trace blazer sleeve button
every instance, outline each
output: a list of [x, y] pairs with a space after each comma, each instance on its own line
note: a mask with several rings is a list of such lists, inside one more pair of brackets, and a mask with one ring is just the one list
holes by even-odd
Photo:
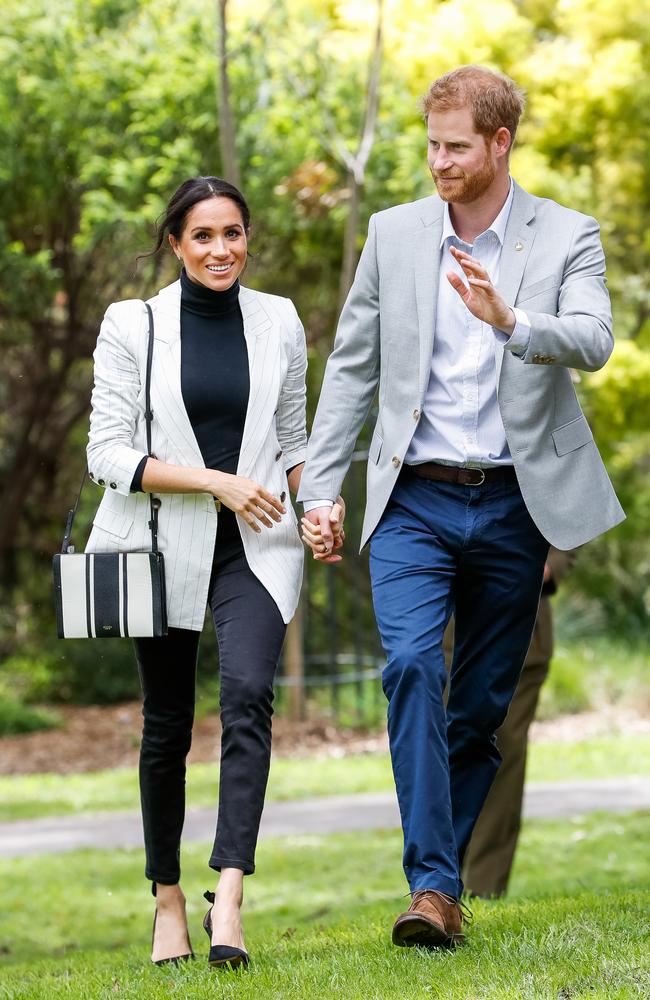
[[97, 480], [99, 486], [105, 486], [105, 480], [101, 478]]
[[396, 456], [394, 456], [391, 461], [392, 461], [392, 465], [396, 468], [398, 468], [401, 464], [401, 460]]
[[109, 487], [114, 490], [117, 489], [117, 484], [114, 482], [110, 482]]
[[91, 471], [90, 470], [88, 474], [90, 479], [94, 480], [95, 477], [93, 472]]

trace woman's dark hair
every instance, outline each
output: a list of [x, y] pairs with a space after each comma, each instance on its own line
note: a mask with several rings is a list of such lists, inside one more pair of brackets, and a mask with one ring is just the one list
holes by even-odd
[[245, 232], [248, 233], [250, 228], [250, 211], [244, 196], [236, 187], [225, 180], [214, 176], [202, 176], [189, 179], [182, 183], [172, 196], [163, 217], [157, 226], [156, 241], [154, 246], [150, 251], [138, 255], [136, 261], [157, 254], [161, 249], [168, 233], [180, 240], [188, 213], [199, 202], [214, 197], [226, 197], [233, 201], [240, 210]]

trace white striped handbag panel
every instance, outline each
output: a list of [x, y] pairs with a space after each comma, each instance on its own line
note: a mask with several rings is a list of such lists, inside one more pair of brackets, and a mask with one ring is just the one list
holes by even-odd
[[152, 637], [166, 633], [166, 615], [162, 556], [150, 552], [124, 553], [60, 554], [54, 555], [53, 564], [57, 631], [60, 638]]

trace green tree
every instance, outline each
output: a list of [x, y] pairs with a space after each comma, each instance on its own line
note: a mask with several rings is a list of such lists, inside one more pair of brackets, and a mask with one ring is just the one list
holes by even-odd
[[[91, 370], [90, 358], [103, 310], [114, 299], [150, 293], [175, 276], [173, 261], [164, 256], [133, 271], [134, 255], [151, 242], [152, 224], [177, 184], [189, 175], [222, 171], [217, 12], [222, 0], [60, 0], [55, 10], [43, 0], [5, 0], [0, 51], [0, 340], [4, 360], [0, 377], [0, 585], [2, 596], [0, 651], [50, 649], [49, 558], [59, 543], [64, 515], [83, 467]], [[619, 345], [605, 372], [583, 377], [579, 389], [629, 516], [627, 523], [587, 548], [574, 578], [584, 594], [599, 602], [614, 623], [648, 621], [650, 546], [645, 529], [650, 498], [645, 430], [650, 297], [645, 278], [650, 260], [650, 84], [645, 70], [650, 60], [648, 0], [498, 0], [485, 6], [469, 0], [425, 4], [420, 0], [383, 0], [383, 49], [376, 128], [358, 200], [357, 252], [370, 213], [432, 192], [417, 101], [432, 78], [462, 62], [482, 62], [503, 70], [525, 85], [530, 101], [513, 156], [513, 173], [528, 189], [595, 215], [602, 225]], [[228, 77], [235, 130], [231, 140], [255, 221], [248, 283], [294, 298], [307, 328], [311, 355], [309, 404], [312, 409], [336, 321], [345, 229], [351, 210], [348, 154], [357, 150], [366, 112], [366, 89], [378, 0], [334, 4], [327, 0], [239, 1], [228, 6]], [[86, 513], [98, 498], [90, 493]]]

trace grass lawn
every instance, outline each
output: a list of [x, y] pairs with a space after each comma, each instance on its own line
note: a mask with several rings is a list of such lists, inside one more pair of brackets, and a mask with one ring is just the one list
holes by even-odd
[[570, 1000], [650, 996], [650, 870], [647, 857], [648, 817], [595, 815], [576, 821], [534, 821], [525, 825], [510, 897], [500, 902], [477, 901], [468, 945], [454, 953], [431, 953], [395, 948], [389, 943], [392, 919], [406, 904], [400, 866], [401, 837], [396, 831], [265, 840], [258, 853], [258, 874], [246, 882], [245, 926], [253, 963], [247, 975], [212, 973], [206, 966], [207, 940], [199, 925], [206, 906], [200, 894], [207, 885], [207, 845], [189, 845], [184, 854], [184, 886], [197, 961], [179, 969], [157, 969], [147, 962], [153, 901], [142, 877], [143, 859], [140, 851], [89, 851], [0, 862], [4, 901], [0, 914], [0, 998], [34, 1000], [48, 998], [175, 998], [237, 997], [246, 1000], [367, 1000], [438, 997], [453, 1000]]
[[[137, 773], [133, 767], [94, 773], [64, 776], [58, 775], [31, 775], [0, 778], [0, 820], [5, 821], [76, 813], [85, 811], [132, 810], [139, 808]], [[586, 779], [650, 774], [650, 735], [602, 737], [568, 744], [537, 743], [530, 746], [528, 778], [534, 782]], [[360, 754], [345, 758], [294, 759], [278, 758], [273, 760], [268, 795], [268, 800], [286, 800], [325, 795], [392, 790], [393, 782], [388, 754]], [[214, 764], [196, 764], [189, 768], [187, 789], [189, 806], [210, 805], [217, 802], [218, 767]]]

